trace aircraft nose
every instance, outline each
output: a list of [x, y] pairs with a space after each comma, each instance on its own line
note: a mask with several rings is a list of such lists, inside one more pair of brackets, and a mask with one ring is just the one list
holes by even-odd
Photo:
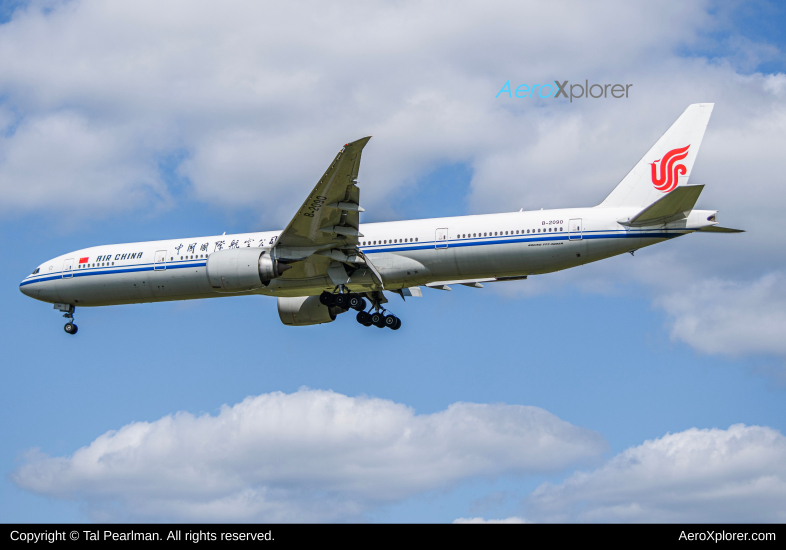
[[25, 281], [22, 281], [19, 288], [21, 292], [27, 296], [33, 297], [32, 296], [32, 289], [29, 287], [33, 286], [28, 284], [26, 286]]

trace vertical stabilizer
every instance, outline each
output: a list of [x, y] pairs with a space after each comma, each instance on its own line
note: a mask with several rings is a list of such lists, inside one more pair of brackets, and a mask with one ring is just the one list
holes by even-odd
[[604, 207], [645, 207], [653, 203], [679, 186], [687, 185], [706, 128], [714, 105], [711, 103], [691, 104], [666, 132], [599, 206]]

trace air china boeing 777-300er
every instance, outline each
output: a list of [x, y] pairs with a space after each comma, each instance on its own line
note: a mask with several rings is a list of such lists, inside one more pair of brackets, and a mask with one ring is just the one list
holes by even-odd
[[604, 259], [694, 232], [740, 232], [717, 226], [716, 211], [693, 210], [704, 185], [687, 185], [714, 104], [692, 104], [602, 202], [596, 207], [546, 210], [367, 224], [359, 224], [360, 205], [358, 177], [361, 154], [370, 137], [344, 145], [285, 230], [99, 246], [77, 250], [44, 262], [22, 281], [19, 289], [30, 297], [53, 304], [68, 320], [64, 330], [71, 335], [78, 331], [73, 319], [75, 308], [257, 294], [277, 297], [279, 317], [284, 324], [299, 326], [326, 323], [353, 308], [360, 324], [398, 330], [402, 320], [386, 312], [386, 290], [402, 296], [421, 296], [420, 286], [450, 291], [451, 283], [482, 288], [482, 283], [525, 279], [530, 275], [549, 273]]

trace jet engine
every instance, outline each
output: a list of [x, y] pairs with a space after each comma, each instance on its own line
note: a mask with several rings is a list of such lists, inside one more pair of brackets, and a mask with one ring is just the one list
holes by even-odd
[[280, 318], [283, 324], [291, 326], [303, 326], [327, 323], [334, 321], [338, 314], [346, 312], [348, 310], [333, 306], [326, 306], [321, 303], [319, 296], [309, 296], [305, 297], [278, 297], [278, 310]]
[[282, 263], [271, 257], [269, 251], [256, 248], [242, 248], [222, 250], [210, 254], [207, 261], [206, 272], [211, 287], [217, 292], [242, 292], [265, 286], [272, 280], [291, 267]]

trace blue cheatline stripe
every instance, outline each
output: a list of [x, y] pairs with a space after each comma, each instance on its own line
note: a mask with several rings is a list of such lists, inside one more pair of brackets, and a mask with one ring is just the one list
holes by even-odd
[[[457, 248], [461, 247], [532, 242], [561, 241], [570, 241], [569, 233], [562, 232], [545, 236], [536, 234], [536, 236], [529, 235], [486, 237], [459, 239], [453, 239], [446, 241], [439, 241], [439, 244], [447, 244], [448, 246], [440, 248]], [[616, 238], [671, 238], [683, 235], [686, 232], [665, 232], [661, 230], [657, 232], [643, 231], [630, 232], [622, 230], [606, 230], [604, 231], [587, 231], [582, 234], [582, 239], [571, 239], [577, 242], [581, 240]], [[391, 245], [368, 245], [359, 247], [364, 253], [389, 252], [434, 249], [438, 241], [426, 241], [417, 243], [398, 243]]]
[[72, 276], [63, 277], [63, 272], [58, 272], [51, 276], [23, 281], [20, 285], [20, 287], [35, 283], [65, 278], [71, 278], [84, 277], [96, 275], [102, 275], [123, 273], [149, 271], [159, 271], [164, 272], [168, 270], [197, 267], [202, 267], [206, 265], [206, 260], [198, 262], [189, 262], [183, 261], [182, 263], [168, 262], [165, 265], [167, 269], [155, 269], [156, 265], [160, 266], [161, 264], [141, 264], [137, 266], [110, 268], [94, 268], [72, 271]]
[[[557, 241], [570, 241], [569, 233], [563, 232], [536, 236], [528, 235], [470, 238], [458, 240], [439, 241], [440, 244], [448, 243], [447, 248], [456, 248], [505, 244]], [[633, 232], [621, 230], [605, 230], [601, 231], [587, 231], [582, 234], [582, 239], [574, 239], [575, 243], [582, 240], [629, 238], [672, 238], [683, 235], [691, 230], [673, 230], [674, 232], [637, 231]], [[156, 264], [141, 264], [138, 266], [110, 268], [92, 268], [71, 271], [73, 277], [63, 277], [63, 271], [57, 272], [50, 276], [45, 276], [23, 281], [20, 286], [57, 279], [98, 275], [147, 271], [153, 271]], [[414, 250], [434, 250], [437, 241], [428, 241], [415, 243], [397, 243], [393, 245], [370, 245], [359, 247], [364, 253], [409, 251]], [[198, 262], [184, 261], [165, 262], [167, 270], [205, 266], [207, 258]], [[166, 271], [163, 269], [155, 271]]]

